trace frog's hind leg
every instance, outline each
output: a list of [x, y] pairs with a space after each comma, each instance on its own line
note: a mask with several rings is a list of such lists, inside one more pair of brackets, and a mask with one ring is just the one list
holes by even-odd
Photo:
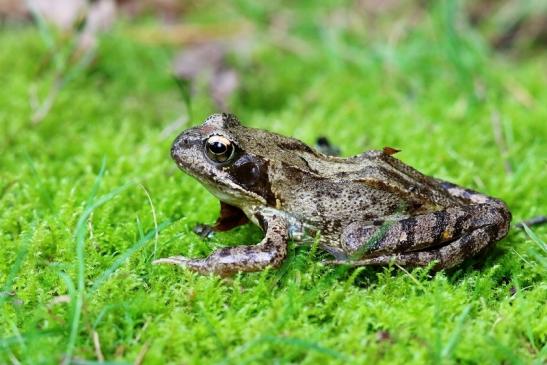
[[488, 246], [495, 238], [497, 234], [497, 228], [492, 225], [476, 229], [470, 233], [444, 246], [437, 248], [422, 251], [406, 252], [393, 254], [382, 254], [378, 256], [368, 258], [353, 260], [336, 260], [326, 261], [327, 264], [343, 264], [353, 266], [386, 265], [391, 263], [409, 267], [426, 266], [435, 261], [437, 262], [434, 267], [436, 269], [449, 269], [459, 264], [465, 260], [476, 255]]
[[394, 221], [379, 221], [372, 225], [363, 226], [357, 223], [350, 224], [343, 232], [341, 239], [345, 251], [352, 257], [356, 259], [368, 258], [390, 254], [403, 253], [418, 251], [428, 251], [445, 246], [482, 228], [486, 229], [493, 234], [491, 241], [501, 239], [507, 232], [506, 216], [497, 208], [485, 204], [480, 205], [458, 206], [434, 212]]
[[475, 255], [507, 234], [511, 217], [510, 213], [505, 204], [497, 199], [448, 183], [440, 181], [441, 186], [454, 196], [465, 201], [462, 205], [450, 207], [443, 210], [394, 221], [377, 221], [375, 225], [361, 226], [357, 224], [349, 225], [343, 233], [341, 239], [345, 249], [353, 259], [348, 261], [336, 260], [332, 263], [346, 263], [352, 265], [377, 265], [386, 264], [394, 260], [397, 264], [412, 266], [425, 266], [433, 260], [438, 260], [437, 268], [450, 268]]

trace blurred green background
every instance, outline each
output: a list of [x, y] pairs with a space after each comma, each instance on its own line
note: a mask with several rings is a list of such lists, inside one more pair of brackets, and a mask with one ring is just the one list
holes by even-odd
[[205, 240], [191, 232], [195, 224], [215, 221], [219, 202], [191, 178], [181, 173], [168, 157], [171, 141], [183, 129], [198, 124], [212, 112], [231, 111], [246, 125], [267, 129], [313, 143], [318, 136], [326, 136], [347, 155], [389, 146], [403, 150], [397, 157], [428, 175], [434, 175], [503, 199], [511, 208], [515, 222], [546, 214], [547, 198], [547, 3], [543, 1], [297, 1], [254, 1], [96, 0], [19, 1], [3, 0], [0, 4], [0, 283], [0, 364], [83, 364], [286, 364], [291, 363], [384, 364], [544, 364], [547, 357], [546, 226], [515, 229], [487, 255], [448, 271], [433, 273], [426, 269], [328, 267], [319, 262], [328, 256], [309, 248], [292, 246], [283, 268], [225, 279], [197, 275], [177, 268], [151, 266], [152, 259], [177, 254], [201, 257], [221, 246], [259, 242], [262, 233], [250, 224]]

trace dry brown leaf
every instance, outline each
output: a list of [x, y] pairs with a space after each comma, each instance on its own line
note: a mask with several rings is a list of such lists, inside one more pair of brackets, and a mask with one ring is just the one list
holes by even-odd
[[27, 19], [29, 15], [26, 7], [23, 1], [19, 0], [0, 0], [0, 19], [4, 19], [21, 20]]
[[199, 80], [207, 84], [209, 94], [219, 111], [228, 111], [229, 107], [228, 102], [230, 98], [240, 85], [240, 77], [237, 71], [228, 64], [227, 59], [228, 53], [244, 53], [248, 45], [241, 41], [237, 47], [233, 42], [229, 44], [226, 42], [213, 41], [188, 47], [174, 58], [173, 69], [175, 76], [190, 83], [190, 92], [195, 92], [197, 81]]
[[28, 0], [27, 4], [32, 12], [40, 15], [47, 21], [64, 30], [71, 30], [77, 22], [83, 18], [87, 12], [88, 5], [86, 0], [58, 0], [54, 1], [48, 0]]
[[226, 51], [226, 46], [219, 42], [209, 42], [185, 48], [184, 50], [175, 57], [173, 64], [173, 70], [176, 76], [185, 79], [192, 80], [207, 72], [213, 72], [222, 66], [225, 60]]
[[97, 41], [97, 34], [109, 29], [115, 21], [117, 12], [115, 0], [101, 0], [93, 3], [90, 6], [87, 14], [85, 26], [81, 34], [79, 44], [80, 48], [87, 49], [95, 46]]
[[185, 13], [187, 9], [191, 4], [192, 2], [176, 0], [116, 0], [121, 12], [130, 17], [136, 17], [148, 13], [153, 13], [167, 23], [172, 23], [181, 18], [181, 15]]

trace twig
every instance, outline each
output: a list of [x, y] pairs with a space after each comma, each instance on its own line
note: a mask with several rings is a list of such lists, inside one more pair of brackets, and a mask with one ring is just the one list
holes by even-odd
[[149, 349], [149, 342], [146, 342], [141, 349], [137, 356], [135, 360], [134, 365], [140, 365], [142, 364], [147, 353]]
[[215, 40], [222, 40], [227, 39], [240, 38], [245, 35], [253, 34], [254, 30], [254, 26], [248, 22], [226, 22], [216, 25], [204, 25], [200, 26], [196, 25], [184, 24], [160, 27], [133, 27], [128, 31], [131, 38], [146, 44], [176, 46], [209, 42]]
[[[56, 69], [54, 80], [50, 87], [47, 95], [41, 103], [35, 93], [36, 88], [31, 86], [31, 93], [30, 104], [33, 111], [31, 119], [31, 124], [38, 124], [47, 116], [64, 86], [79, 72], [86, 69], [95, 58], [96, 48], [92, 44], [82, 50], [83, 39], [86, 36], [84, 27], [81, 31], [73, 29], [73, 35], [69, 44], [69, 51], [63, 62], [63, 66]], [[45, 23], [42, 15], [33, 7], [29, 0], [26, 0], [27, 6], [33, 17], [39, 25]], [[53, 37], [48, 34], [48, 44], [53, 47]], [[89, 9], [85, 16], [86, 21], [89, 20]], [[42, 29], [47, 29], [43, 26]]]
[[149, 204], [151, 208], [154, 226], [155, 232], [155, 237], [153, 257], [156, 259], [156, 255], [158, 243], [158, 239], [159, 235], [157, 218], [155, 208], [150, 195], [148, 191], [143, 184], [139, 184], [140, 186], [144, 191], [148, 200]]
[[11, 180], [3, 186], [0, 190], [0, 198], [1, 200], [8, 191], [11, 188], [19, 181], [15, 180]]
[[21, 363], [9, 349], [8, 350], [8, 356], [10, 360], [13, 365], [21, 365]]
[[403, 267], [398, 264], [395, 264], [395, 266], [396, 266], [406, 274], [409, 278], [415, 282], [420, 289], [425, 290], [425, 289], [421, 282], [417, 280], [414, 276]]
[[513, 248], [510, 249], [522, 260], [527, 264], [530, 265], [532, 264], [521, 255]]
[[144, 333], [150, 322], [147, 320], [136, 337], [135, 340], [136, 343], [140, 342], [141, 337], [143, 333]]
[[513, 79], [509, 79], [505, 85], [505, 87], [507, 90], [513, 97], [517, 102], [524, 106], [528, 108], [533, 108], [536, 103], [533, 97], [530, 92], [517, 83], [517, 81]]
[[527, 219], [515, 224], [516, 229], [517, 228], [524, 229], [525, 226], [531, 227], [532, 226], [540, 225], [545, 224], [547, 223], [547, 216], [538, 216]]
[[168, 124], [160, 133], [160, 137], [161, 139], [165, 139], [171, 137], [177, 131], [181, 129], [185, 126], [189, 119], [187, 114], [184, 114], [178, 118], [174, 121]]
[[33, 124], [38, 124], [46, 117], [54, 103], [58, 95], [64, 84], [64, 81], [61, 75], [56, 75], [55, 79], [49, 90], [48, 94], [43, 102], [38, 102], [38, 105], [33, 114], [31, 119]]
[[494, 112], [491, 118], [492, 126], [494, 134], [495, 141], [500, 151], [501, 156], [503, 160], [505, 170], [507, 174], [513, 174], [513, 169], [511, 164], [508, 158], [509, 154], [509, 149], [505, 140], [502, 129], [500, 116], [498, 112]]
[[72, 298], [68, 295], [61, 295], [53, 298], [47, 305], [48, 308], [50, 308], [58, 304], [65, 303], [70, 303], [71, 299]]
[[100, 340], [99, 335], [97, 331], [93, 330], [92, 335], [95, 352], [97, 359], [100, 363], [104, 362], [104, 357], [101, 348]]

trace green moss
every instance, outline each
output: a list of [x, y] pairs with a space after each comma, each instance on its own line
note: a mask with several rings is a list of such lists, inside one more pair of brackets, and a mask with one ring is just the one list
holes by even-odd
[[[101, 40], [96, 61], [80, 72], [62, 89], [50, 112], [40, 124], [32, 125], [31, 90], [42, 100], [47, 94], [56, 71], [46, 62], [48, 51], [36, 28], [3, 29], [0, 33], [0, 126], [0, 322], [0, 363], [58, 363], [71, 351], [76, 362], [97, 361], [92, 335], [96, 331], [106, 360], [130, 364], [145, 350], [145, 363], [342, 363], [481, 363], [542, 363], [546, 360], [547, 318], [545, 227], [534, 228], [535, 238], [515, 229], [489, 255], [447, 272], [433, 274], [424, 269], [413, 270], [329, 267], [319, 263], [325, 256], [308, 248], [294, 247], [282, 269], [237, 276], [229, 280], [199, 276], [173, 267], [151, 266], [151, 259], [174, 254], [202, 256], [223, 245], [260, 240], [259, 229], [248, 225], [204, 241], [191, 232], [196, 222], [214, 222], [219, 204], [197, 182], [179, 172], [167, 155], [172, 137], [164, 137], [161, 131], [186, 109], [169, 71], [172, 49], [139, 43], [123, 24]], [[510, 60], [493, 54], [477, 34], [452, 26], [446, 8], [435, 8], [424, 23], [391, 43], [342, 24], [321, 28], [329, 12], [308, 3], [294, 13], [294, 32], [307, 42], [311, 53], [281, 50], [264, 33], [251, 58], [252, 72], [242, 72], [242, 90], [233, 98], [233, 109], [247, 124], [294, 136], [312, 144], [320, 131], [349, 154], [390, 145], [404, 150], [397, 156], [424, 172], [503, 198], [511, 208], [515, 221], [546, 213], [547, 75], [544, 71], [544, 56]], [[194, 125], [215, 110], [207, 96], [199, 92], [193, 99]], [[261, 9], [239, 1], [249, 18], [264, 19], [279, 5]], [[491, 119], [498, 118], [508, 151], [499, 151]]]

